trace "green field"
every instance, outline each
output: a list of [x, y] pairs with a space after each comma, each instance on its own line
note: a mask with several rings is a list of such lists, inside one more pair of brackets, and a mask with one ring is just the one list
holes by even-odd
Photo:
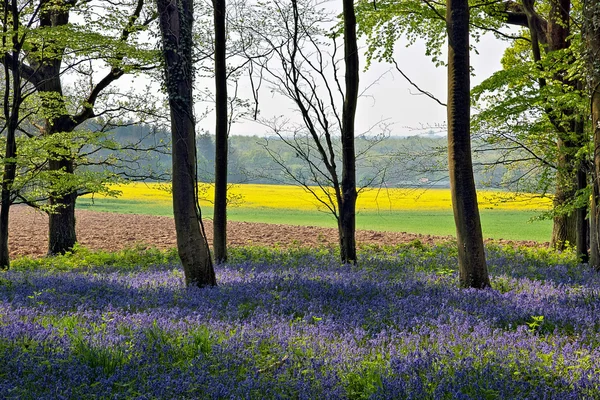
[[[402, 211], [362, 211], [357, 216], [357, 228], [381, 231], [394, 231], [436, 235], [454, 235], [455, 231], [452, 210], [404, 210]], [[540, 212], [535, 211], [501, 210], [481, 210], [482, 225], [484, 237], [496, 239], [549, 241], [553, 223], [549, 220], [529, 222]], [[229, 220], [238, 221], [331, 227], [336, 226], [332, 215], [316, 210], [312, 211], [268, 208], [250, 208], [239, 207], [228, 209]], [[79, 198], [77, 208], [96, 211], [172, 216], [171, 206], [166, 204], [123, 199], [102, 198], [98, 199]], [[204, 218], [212, 218], [212, 207], [203, 206]]]

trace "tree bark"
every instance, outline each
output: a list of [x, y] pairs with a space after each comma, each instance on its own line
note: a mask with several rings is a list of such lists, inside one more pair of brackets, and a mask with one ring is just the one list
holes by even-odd
[[[576, 229], [577, 233], [576, 238], [576, 251], [579, 261], [586, 264], [589, 260], [588, 244], [589, 234], [588, 221], [587, 217], [588, 209], [587, 204], [576, 209]], [[586, 170], [583, 159], [579, 163], [577, 174], [578, 191], [584, 191], [587, 187], [588, 179]]]
[[215, 110], [216, 116], [215, 139], [215, 183], [213, 225], [213, 244], [215, 263], [221, 263], [227, 261], [227, 186], [228, 152], [227, 76], [226, 65], [226, 0], [213, 0], [214, 23], [215, 29]]
[[[9, 218], [10, 208], [12, 204], [11, 195], [12, 193], [11, 188], [15, 178], [16, 172], [16, 166], [14, 162], [5, 162], [4, 171], [2, 179], [0, 217], [0, 268], [7, 269], [10, 267], [10, 262], [8, 241], [9, 231]], [[6, 157], [16, 157], [16, 145], [14, 135], [16, 129], [9, 126], [7, 130], [6, 147]]]
[[156, 0], [162, 37], [163, 54], [165, 62], [165, 76], [170, 108], [172, 139], [172, 175], [173, 209], [175, 222], [178, 253], [184, 269], [186, 284], [202, 287], [216, 285], [216, 279], [207, 239], [203, 228], [197, 194], [197, 172], [195, 142], [195, 119], [193, 113], [193, 99], [192, 95], [193, 79], [192, 50], [193, 0]]
[[448, 126], [448, 152], [451, 193], [457, 234], [460, 286], [465, 287], [484, 288], [490, 286], [484, 251], [483, 240], [473, 172], [470, 138], [470, 74], [469, 41], [469, 8], [467, 0], [448, 0], [446, 18], [448, 37], [448, 99], [447, 104]]
[[[75, 204], [76, 206], [77, 193], [73, 191], [61, 194], [57, 193], [50, 193], [49, 200], [49, 204], [54, 209], [48, 214], [49, 218], [48, 255], [63, 254], [72, 250], [77, 241], [76, 233]], [[49, 169], [52, 171], [62, 171], [69, 174], [74, 174], [73, 159], [62, 158], [49, 161]]]
[[[553, 217], [553, 228], [550, 246], [556, 250], [563, 251], [569, 247], [575, 245], [577, 236], [576, 226], [577, 226], [576, 212], [569, 212], [569, 213], [557, 215]], [[559, 208], [567, 203], [575, 197], [576, 189], [572, 186], [571, 182], [565, 183], [566, 182], [560, 183], [557, 181], [553, 202], [555, 208]], [[562, 178], [557, 175], [557, 179]], [[569, 175], [569, 180], [573, 180]], [[568, 177], [561, 177], [566, 179]]]
[[359, 61], [356, 32], [356, 18], [353, 0], [343, 0], [344, 36], [345, 76], [345, 95], [342, 113], [342, 180], [341, 184], [342, 192], [342, 203], [340, 207], [340, 220], [339, 224], [340, 236], [340, 250], [342, 261], [346, 263], [356, 263], [355, 221], [357, 192], [356, 187], [355, 142], [355, 117], [358, 97], [359, 79]]
[[[576, 159], [575, 154], [583, 145], [583, 139], [585, 135], [583, 131], [583, 126], [575, 121], [571, 121], [566, 129], [558, 122], [556, 122], [558, 136], [557, 140], [558, 152], [555, 195], [553, 201], [555, 209], [559, 210], [565, 206], [569, 207], [570, 202], [576, 197], [577, 191], [580, 187], [581, 173], [582, 163]], [[579, 224], [578, 219], [581, 214], [581, 210], [573, 209], [568, 209], [566, 213], [562, 212], [553, 218], [553, 230], [550, 247], [562, 251], [577, 244], [579, 234], [583, 233], [578, 231]], [[570, 110], [565, 110], [565, 115], [570, 116]], [[573, 140], [574, 136], [578, 140]]]
[[[592, 189], [592, 194], [590, 208], [590, 246], [589, 265], [600, 271], [600, 194], [600, 186], [598, 180], [600, 170], [597, 166], [596, 161], [596, 157], [599, 158], [598, 162], [600, 162], [600, 157], [595, 155], [594, 158], [594, 169]], [[597, 149], [600, 143], [595, 143], [594, 145]]]
[[[577, 216], [575, 212], [569, 214], [556, 216], [553, 217], [553, 227], [552, 236], [550, 244], [551, 248], [561, 251], [563, 251], [574, 246], [577, 240]], [[564, 204], [558, 201], [554, 201], [556, 206]], [[574, 191], [570, 194], [574, 195]]]
[[[63, 254], [72, 250], [77, 241], [76, 230], [75, 208], [77, 197], [77, 191], [72, 188], [66, 190], [52, 191], [49, 194], [49, 204], [53, 209], [48, 213], [49, 219], [48, 242], [48, 255]], [[74, 174], [75, 170], [73, 158], [63, 154], [62, 149], [57, 149], [48, 162], [48, 166], [49, 170], [62, 174]], [[46, 122], [46, 134], [51, 135], [63, 132], [73, 132], [77, 125], [73, 123], [69, 115], [64, 115], [55, 119], [48, 119]], [[48, 84], [46, 88], [41, 89], [40, 92], [60, 93], [62, 102], [62, 85], [60, 81], [60, 77], [58, 70], [49, 80], [52, 84]]]

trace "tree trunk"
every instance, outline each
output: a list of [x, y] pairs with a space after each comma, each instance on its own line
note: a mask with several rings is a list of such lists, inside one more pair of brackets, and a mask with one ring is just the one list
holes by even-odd
[[165, 61], [165, 76], [170, 108], [172, 139], [173, 208], [176, 231], [178, 253], [184, 269], [186, 284], [199, 286], [216, 285], [216, 280], [207, 239], [203, 228], [197, 194], [197, 172], [195, 142], [195, 121], [193, 113], [193, 102], [192, 91], [193, 81], [192, 48], [193, 0], [156, 0], [162, 37], [163, 54]]
[[[51, 135], [63, 132], [73, 132], [78, 125], [68, 111], [63, 97], [62, 82], [62, 67], [63, 56], [58, 52], [32, 60], [32, 67], [37, 70], [39, 76], [36, 85], [36, 90], [43, 95], [46, 94], [51, 100], [43, 101], [42, 106], [48, 115], [53, 116], [47, 118], [45, 122], [45, 135]], [[53, 211], [49, 213], [48, 255], [62, 254], [72, 250], [77, 240], [75, 222], [75, 205], [77, 197], [76, 190], [68, 190], [50, 191], [49, 196], [49, 205], [53, 206]], [[45, 28], [65, 26], [69, 23], [69, 7], [46, 7], [40, 13], [40, 25]], [[48, 163], [48, 170], [62, 174], [74, 174], [74, 162], [71, 157], [63, 155], [63, 149], [58, 149]], [[65, 51], [64, 47], [57, 51]]]
[[[577, 167], [574, 156], [581, 146], [580, 140], [573, 140], [573, 136], [583, 137], [583, 132], [578, 132], [577, 125], [574, 121], [568, 124], [550, 117], [557, 130], [558, 136], [557, 144], [559, 153], [558, 158], [557, 185], [554, 202], [556, 207], [567, 205], [575, 196], [578, 184]], [[570, 20], [571, 0], [551, 0], [547, 28], [548, 52], [563, 50], [570, 47]], [[554, 218], [553, 232], [551, 240], [551, 247], [561, 250], [565, 249], [569, 246], [575, 246], [577, 242], [577, 212], [573, 211], [565, 215], [561, 215]], [[574, 87], [578, 85], [578, 81], [569, 81], [561, 76], [556, 76], [555, 79], [567, 85]], [[573, 117], [573, 109], [562, 110], [564, 115]]]
[[[76, 191], [72, 188], [67, 188], [67, 190], [51, 191], [49, 194], [49, 204], [53, 208], [48, 214], [49, 218], [48, 241], [48, 255], [63, 254], [72, 250], [77, 241], [76, 230], [75, 210], [76, 202], [78, 196]], [[61, 174], [74, 174], [74, 162], [71, 157], [62, 155], [58, 150], [53, 157], [48, 163], [48, 170]], [[70, 124], [64, 126], [57, 120], [47, 122], [47, 130], [48, 134], [53, 134], [61, 132], [71, 132], [76, 128]], [[60, 118], [65, 121], [69, 116]]]
[[483, 240], [473, 172], [470, 138], [470, 75], [469, 42], [469, 9], [467, 0], [448, 0], [446, 17], [448, 37], [448, 143], [449, 170], [452, 200], [457, 234], [460, 286], [465, 287], [484, 288], [490, 286], [484, 251]]
[[[7, 270], [10, 266], [10, 261], [8, 241], [9, 233], [9, 215], [12, 202], [12, 188], [16, 175], [16, 161], [17, 153], [16, 134], [20, 118], [20, 107], [22, 103], [22, 90], [21, 73], [18, 62], [22, 47], [22, 42], [19, 37], [19, 11], [17, 1], [12, 0], [10, 4], [5, 0], [3, 6], [3, 27], [2, 44], [3, 48], [12, 47], [12, 63], [5, 56], [3, 61], [5, 82], [3, 95], [4, 113], [6, 128], [6, 139], [4, 159], [4, 166], [0, 194], [0, 268]], [[10, 38], [11, 43], [7, 43]]]
[[[553, 227], [552, 236], [550, 244], [550, 247], [560, 251], [563, 251], [576, 244], [577, 240], [577, 215], [575, 211], [566, 215], [561, 215], [553, 217]], [[564, 204], [556, 202], [556, 206]]]
[[[553, 227], [550, 247], [560, 251], [563, 251], [576, 244], [577, 236], [577, 216], [576, 212], [572, 212], [569, 214], [553, 216]], [[564, 203], [558, 201], [554, 201], [555, 206], [563, 205]], [[557, 186], [557, 191], [560, 189]]]
[[[580, 262], [585, 263], [589, 262], [588, 240], [589, 242], [589, 227], [587, 215], [589, 207], [589, 198], [582, 202], [581, 195], [586, 192], [588, 184], [588, 169], [586, 166], [589, 161], [588, 156], [576, 155], [574, 159], [577, 202], [577, 206], [574, 213], [575, 225], [575, 241], [574, 243], [577, 256]], [[589, 139], [585, 132], [585, 115], [579, 115], [572, 123], [574, 135], [577, 139], [575, 147], [579, 149], [586, 147], [589, 143]], [[576, 87], [580, 92], [584, 89], [582, 82], [578, 82]]]
[[213, 243], [215, 262], [220, 263], [227, 261], [227, 185], [228, 151], [227, 79], [226, 62], [226, 28], [225, 24], [226, 10], [226, 0], [213, 0], [215, 33], [215, 102], [216, 121], [215, 134], [215, 183], [213, 225]]
[[600, 173], [600, 169], [596, 169], [594, 176], [594, 182], [592, 186], [592, 195], [590, 209], [590, 246], [589, 265], [598, 270], [600, 270], [600, 194], [600, 186], [598, 183], [597, 174]]
[[[582, 201], [580, 197], [578, 200], [578, 206], [575, 211], [575, 232], [576, 230], [575, 241], [576, 253], [580, 262], [585, 263], [589, 262], [589, 253], [588, 249], [589, 235], [589, 225], [587, 216], [590, 204], [589, 201]], [[587, 164], [589, 161], [588, 157], [579, 155], [576, 161], [576, 188], [578, 197], [585, 193], [588, 186], [588, 171]], [[589, 144], [589, 140], [585, 132], [585, 115], [581, 115], [573, 122], [573, 131], [578, 139], [577, 148], [583, 148]], [[578, 91], [583, 91], [583, 85], [580, 81], [577, 86]]]
[[346, 263], [356, 263], [355, 219], [357, 192], [356, 188], [355, 141], [355, 117], [358, 97], [359, 79], [359, 61], [356, 32], [356, 18], [353, 0], [343, 0], [344, 36], [345, 76], [345, 95], [342, 114], [342, 180], [341, 184], [342, 194], [342, 203], [340, 207], [340, 240], [341, 246], [340, 251], [342, 261]]
[[[4, 190], [4, 182], [1, 197], [2, 204], [0, 208], [0, 269], [8, 269], [10, 266], [10, 262], [8, 241], [9, 233], [9, 213], [11, 204], [10, 203], [10, 191]], [[4, 176], [6, 180], [7, 172], [5, 167]]]
[[[49, 219], [48, 236], [48, 256], [62, 254], [72, 250], [77, 241], [75, 211], [76, 201], [78, 196], [76, 191], [71, 188], [66, 191], [52, 192], [49, 193], [49, 204], [53, 208], [48, 214]], [[69, 157], [64, 157], [59, 155], [54, 155], [57, 158], [49, 160], [48, 164], [49, 170], [62, 174], [74, 174], [74, 161]], [[73, 130], [63, 131], [70, 132]]]
[[13, 106], [9, 107], [7, 103], [9, 87], [9, 71], [5, 67], [5, 73], [7, 77], [5, 89], [5, 111], [11, 109], [5, 117], [7, 122], [5, 156], [4, 169], [2, 179], [0, 199], [1, 203], [0, 210], [0, 268], [7, 269], [10, 267], [10, 262], [8, 241], [9, 231], [9, 214], [12, 203], [12, 187], [16, 174], [16, 162], [9, 160], [15, 160], [17, 156], [16, 133], [19, 117], [18, 113], [21, 101], [20, 90], [20, 79], [17, 72], [13, 77], [13, 96], [12, 100]]
[[[560, 211], [561, 207], [566, 206], [575, 198], [577, 187], [577, 176], [575, 170], [575, 162], [571, 153], [574, 151], [573, 144], [560, 138], [561, 134], [559, 132], [558, 145], [558, 158], [557, 162], [558, 166], [556, 177], [556, 186], [554, 200], [553, 199], [554, 207]], [[571, 246], [576, 244], [577, 229], [576, 231], [577, 219], [576, 214], [572, 209], [565, 213], [561, 213], [553, 218], [553, 231], [550, 246], [558, 250], [562, 251]]]
[[[55, 193], [51, 192], [49, 195], [49, 204], [53, 208], [48, 214], [49, 218], [48, 239], [48, 255], [63, 254], [72, 250], [77, 241], [75, 211], [76, 201], [78, 196], [76, 191], [71, 189], [65, 193]], [[58, 159], [49, 161], [49, 170], [69, 174], [74, 174], [74, 164], [72, 159], [63, 157]]]
[[73, 192], [63, 195], [51, 194], [49, 200], [49, 205], [53, 206], [53, 211], [49, 213], [49, 232], [48, 255], [52, 255], [63, 254], [72, 250], [77, 240], [75, 226], [76, 226], [75, 213], [75, 207], [77, 194]]
[[[583, 264], [589, 262], [588, 243], [589, 233], [587, 215], [588, 209], [587, 205], [585, 205], [576, 209], [576, 250], [578, 258]], [[577, 174], [578, 191], [584, 191], [587, 187], [587, 174], [583, 160], [579, 162]]]
[[[592, 94], [591, 98], [593, 137], [594, 150], [593, 159], [594, 167], [592, 177], [592, 197], [590, 215], [590, 265], [600, 271], [600, 87], [600, 71], [591, 67], [592, 81]], [[590, 48], [594, 54], [600, 54], [600, 26], [597, 26], [595, 30], [587, 33], [593, 37], [587, 40], [595, 47]], [[600, 2], [594, 1], [596, 11], [595, 15], [600, 16]]]

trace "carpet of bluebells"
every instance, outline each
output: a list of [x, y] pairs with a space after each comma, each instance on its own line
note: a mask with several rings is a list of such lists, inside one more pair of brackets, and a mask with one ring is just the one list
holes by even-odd
[[363, 249], [358, 266], [342, 265], [330, 250], [293, 250], [237, 249], [230, 262], [217, 268], [218, 288], [184, 288], [181, 267], [173, 262], [125, 268], [119, 265], [62, 266], [60, 258], [41, 266], [18, 266], [0, 275], [0, 399], [270, 399], [274, 398], [433, 399], [600, 399], [600, 275], [562, 255], [548, 252], [487, 248], [493, 290], [459, 290], [454, 247]]

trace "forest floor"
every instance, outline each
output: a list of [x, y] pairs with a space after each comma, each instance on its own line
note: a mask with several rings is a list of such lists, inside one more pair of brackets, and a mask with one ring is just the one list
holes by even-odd
[[[78, 240], [81, 245], [92, 250], [104, 250], [113, 251], [140, 245], [157, 247], [163, 249], [176, 247], [176, 239], [173, 217], [130, 214], [123, 214], [77, 210], [76, 215]], [[240, 222], [228, 221], [228, 245], [233, 246], [255, 245], [264, 246], [335, 246], [337, 242], [337, 229], [308, 226], [299, 226], [276, 224]], [[25, 256], [38, 257], [46, 255], [47, 242], [48, 218], [46, 214], [24, 206], [12, 206], [10, 215], [9, 246], [12, 257]], [[381, 232], [358, 229], [356, 237], [359, 245], [371, 244], [394, 245], [418, 240], [424, 244], [430, 244], [452, 240], [449, 236], [444, 237], [400, 232]], [[494, 240], [495, 243], [512, 245], [541, 246], [546, 244], [529, 241], [517, 241]], [[204, 226], [210, 243], [212, 243], [212, 221], [204, 220]]]

